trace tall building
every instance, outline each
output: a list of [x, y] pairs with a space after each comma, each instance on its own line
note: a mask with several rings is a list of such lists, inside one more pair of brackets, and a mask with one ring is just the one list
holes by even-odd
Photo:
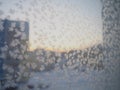
[[29, 34], [29, 23], [24, 21], [20, 21], [6, 20], [0, 20], [0, 53], [2, 56], [0, 57], [3, 57], [5, 61], [9, 61], [13, 60], [11, 61], [18, 59], [16, 60], [20, 60], [24, 59], [25, 52], [26, 52], [28, 48]]
[[[111, 85], [109, 87], [110, 90], [119, 90], [120, 86], [119, 84], [120, 82], [120, 68], [119, 70], [120, 66], [120, 1], [118, 0], [102, 0], [102, 4], [103, 6], [102, 11], [103, 27], [103, 37], [104, 49], [104, 53], [103, 51], [104, 58], [105, 72], [106, 72], [104, 76], [106, 81], [109, 82], [111, 82]], [[107, 82], [106, 85], [108, 85]]]

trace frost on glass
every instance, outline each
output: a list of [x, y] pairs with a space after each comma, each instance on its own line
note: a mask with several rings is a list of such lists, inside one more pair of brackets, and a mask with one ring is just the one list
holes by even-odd
[[26, 79], [24, 78], [29, 76], [26, 76], [26, 72], [25, 69], [26, 69], [24, 65], [25, 61], [28, 57], [27, 48], [28, 50], [28, 41], [29, 33], [28, 31], [29, 27], [29, 23], [21, 21], [13, 21], [9, 20], [5, 19], [7, 20], [0, 20], [1, 23], [3, 28], [1, 28], [2, 31], [0, 32], [1, 36], [1, 40], [0, 53], [0, 59], [3, 59], [4, 61], [3, 70], [4, 68], [5, 77], [7, 81], [10, 81], [17, 82], [23, 79], [24, 80]]
[[120, 70], [119, 71], [120, 61], [120, 37], [119, 39], [120, 31], [120, 0], [92, 0], [94, 1], [85, 0], [87, 1], [81, 0], [76, 1], [72, 0], [25, 0], [5, 0], [0, 2], [0, 80], [5, 81], [0, 84], [0, 89], [7, 90], [69, 90], [119, 90]]

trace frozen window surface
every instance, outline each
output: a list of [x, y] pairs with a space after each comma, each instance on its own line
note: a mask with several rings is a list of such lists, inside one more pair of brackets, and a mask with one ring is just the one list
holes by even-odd
[[114, 1], [106, 0], [53, 0], [5, 0], [0, 2], [0, 80], [6, 81], [0, 85], [0, 89], [11, 90], [55, 90], [91, 90], [119, 90], [119, 78], [120, 72], [119, 68], [120, 64], [120, 40], [119, 36], [120, 32], [120, 20], [119, 16], [120, 4], [119, 0], [112, 0]]

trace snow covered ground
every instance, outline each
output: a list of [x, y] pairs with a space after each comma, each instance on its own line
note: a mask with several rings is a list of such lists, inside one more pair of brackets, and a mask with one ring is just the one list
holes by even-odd
[[[26, 89], [31, 90], [118, 90], [117, 87], [116, 83], [110, 82], [106, 82], [101, 80], [101, 82], [99, 79], [100, 79], [101, 74], [97, 75], [97, 72], [96, 75], [94, 71], [94, 73], [78, 73], [77, 71], [63, 70], [57, 70], [59, 71], [45, 72], [32, 74], [34, 75], [31, 77], [26, 85], [26, 86], [29, 85], [33, 85], [34, 87], [33, 89], [29, 89], [24, 87], [22, 88], [25, 88], [20, 90], [28, 90]], [[100, 78], [98, 79], [97, 80], [95, 77]]]

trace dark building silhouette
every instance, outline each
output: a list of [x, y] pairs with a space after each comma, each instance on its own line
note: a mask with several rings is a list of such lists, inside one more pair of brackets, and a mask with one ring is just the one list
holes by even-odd
[[[13, 61], [17, 59], [19, 60], [20, 58], [19, 54], [20, 55], [22, 55], [23, 56], [25, 52], [26, 52], [28, 48], [29, 34], [29, 23], [24, 21], [17, 21], [9, 20], [5, 19], [7, 20], [0, 20], [1, 24], [2, 22], [2, 27], [3, 27], [1, 31], [0, 29], [0, 54], [4, 53], [6, 56], [4, 60], [9, 62], [9, 60], [12, 64], [11, 60]], [[2, 50], [3, 47], [4, 49], [6, 45], [7, 50], [8, 51], [4, 52]]]

